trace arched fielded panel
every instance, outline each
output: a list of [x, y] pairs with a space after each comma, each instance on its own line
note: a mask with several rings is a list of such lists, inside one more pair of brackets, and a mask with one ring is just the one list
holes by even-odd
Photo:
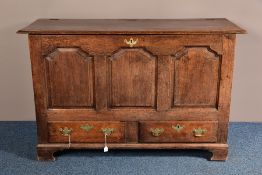
[[89, 56], [84, 52], [78, 48], [58, 48], [53, 52], [46, 56], [46, 70], [47, 80], [49, 108], [61, 108], [84, 107], [94, 107], [94, 93], [93, 86], [94, 82], [93, 73], [93, 58]]
[[219, 71], [220, 63], [220, 57], [212, 50], [207, 47], [188, 47], [177, 53], [174, 65], [174, 95], [173, 106], [194, 106], [198, 107], [199, 106], [216, 107], [217, 105], [218, 90], [220, 69]]
[[121, 49], [110, 57], [109, 69], [110, 79], [110, 90], [111, 107], [155, 107], [156, 95], [156, 58], [152, 54], [148, 52], [143, 49]]

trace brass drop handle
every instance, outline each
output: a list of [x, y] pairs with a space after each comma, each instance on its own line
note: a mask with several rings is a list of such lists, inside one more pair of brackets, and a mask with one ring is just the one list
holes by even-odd
[[109, 136], [116, 130], [113, 128], [101, 128], [101, 131], [105, 134], [103, 135]]
[[72, 128], [64, 127], [65, 128], [60, 128], [59, 130], [62, 135], [65, 136], [70, 136], [73, 130]]
[[199, 128], [193, 130], [194, 136], [196, 137], [200, 137], [204, 136], [204, 134], [208, 131], [205, 129], [203, 129], [199, 127]]
[[91, 130], [92, 128], [93, 130], [93, 126], [89, 125], [83, 125], [79, 127], [87, 132]]
[[108, 152], [108, 148], [109, 149], [107, 145], [107, 137], [111, 135], [115, 130], [114, 128], [101, 128], [101, 130], [104, 134], [104, 140], [105, 138], [104, 147], [104, 152]]
[[150, 130], [153, 136], [157, 137], [161, 135], [164, 131], [164, 129], [162, 128], [150, 128]]
[[72, 128], [64, 127], [65, 128], [60, 128], [59, 130], [62, 135], [68, 137], [68, 150], [71, 146], [71, 136], [73, 129]]
[[173, 130], [174, 129], [176, 132], [180, 132], [184, 127], [183, 125], [177, 124], [178, 125], [173, 125], [171, 126]]
[[138, 43], [138, 39], [134, 40], [133, 38], [130, 38], [129, 41], [126, 39], [125, 38], [124, 43], [128, 44], [131, 48], [132, 47]]

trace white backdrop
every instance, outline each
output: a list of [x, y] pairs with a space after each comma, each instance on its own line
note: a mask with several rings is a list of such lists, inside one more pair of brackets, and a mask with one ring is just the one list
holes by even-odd
[[220, 0], [218, 1], [206, 0], [131, 0], [43, 0], [0, 0], [0, 120], [35, 120], [33, 97], [33, 92], [31, 78], [31, 70], [26, 35], [19, 35], [14, 32], [38, 18], [208, 18], [223, 17], [228, 18], [248, 31], [248, 35], [238, 35], [237, 40], [236, 54], [231, 111], [231, 121], [262, 121], [262, 58], [261, 54], [262, 50], [262, 0]]

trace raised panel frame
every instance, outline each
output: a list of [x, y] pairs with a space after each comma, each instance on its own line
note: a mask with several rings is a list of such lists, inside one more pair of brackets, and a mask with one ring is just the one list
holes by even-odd
[[[121, 47], [111, 54], [111, 55], [107, 56], [107, 76], [108, 82], [107, 80], [108, 88], [108, 108], [113, 110], [116, 109], [156, 109], [157, 101], [157, 86], [158, 86], [157, 82], [158, 78], [157, 72], [158, 57], [143, 47], [137, 47], [131, 48], [125, 47]], [[115, 97], [116, 93], [114, 93], [113, 86], [113, 81], [112, 83], [114, 76], [112, 70], [113, 70], [114, 62], [120, 59], [126, 59], [122, 57], [123, 55], [128, 53], [129, 52], [134, 52], [134, 53], [143, 55], [145, 59], [149, 62], [154, 61], [152, 71], [154, 74], [154, 82], [152, 83], [151, 96], [151, 103], [150, 105], [148, 101], [140, 102], [141, 103], [145, 103], [145, 105], [135, 105], [134, 106], [135, 102], [133, 102], [133, 105], [127, 105], [129, 104], [122, 105], [120, 104], [121, 102], [121, 98], [120, 100], [116, 98], [115, 100]], [[130, 102], [137, 100], [137, 99], [133, 100], [128, 98], [130, 98], [131, 97], [127, 97], [126, 101]], [[136, 76], [140, 77], [139, 76], [139, 73], [141, 73], [140, 69]], [[147, 61], [145, 60], [141, 60], [141, 62]], [[116, 104], [117, 101], [119, 104]], [[117, 82], [115, 83], [119, 83], [121, 82]], [[138, 98], [138, 100], [142, 100], [140, 99]], [[132, 82], [131, 85], [133, 84]]]
[[[95, 93], [96, 103], [95, 110], [79, 108], [69, 109], [48, 109], [48, 114], [52, 120], [60, 120], [57, 116], [65, 116], [69, 119], [74, 110], [76, 118], [83, 120], [96, 119], [92, 116], [99, 114], [99, 118], [104, 120], [108, 118], [115, 119], [122, 119], [124, 115], [126, 120], [132, 120], [147, 116], [148, 119], [160, 120], [179, 119], [186, 118], [186, 120], [194, 119], [195, 120], [203, 120], [198, 117], [205, 115], [208, 120], [215, 120], [219, 115], [218, 109], [197, 107], [177, 108], [172, 108], [172, 102], [171, 100], [172, 92], [171, 82], [173, 78], [169, 71], [172, 71], [172, 63], [174, 55], [182, 48], [188, 46], [198, 47], [199, 46], [208, 46], [217, 53], [222, 54], [222, 35], [207, 35], [203, 36], [197, 35], [136, 35], [132, 35], [133, 39], [138, 37], [139, 41], [135, 48], [144, 48], [158, 59], [157, 64], [158, 69], [157, 72], [157, 89], [156, 108], [133, 108], [129, 107], [115, 108], [110, 108], [110, 101], [108, 96], [109, 92], [108, 85], [108, 71], [102, 71], [108, 69], [108, 58], [117, 51], [122, 48], [131, 49], [123, 42], [125, 38], [132, 37], [129, 35], [66, 35], [46, 35], [41, 37], [42, 42], [42, 54], [49, 53], [57, 47], [78, 47], [89, 54], [94, 55], [95, 73]], [[148, 113], [141, 112], [144, 110], [148, 112]], [[163, 48], [162, 45], [168, 46]], [[171, 66], [164, 66], [169, 64]]]
[[[94, 77], [95, 79], [94, 64], [94, 56], [90, 55], [78, 47], [56, 47], [53, 51], [43, 56], [45, 64], [44, 68], [45, 72], [45, 78], [47, 93], [47, 100], [48, 108], [50, 109], [54, 108], [61, 109], [84, 108], [93, 109], [95, 108], [95, 90], [94, 83], [95, 85]], [[57, 70], [59, 74], [64, 73], [71, 81], [76, 81], [75, 78], [79, 78], [78, 82], [74, 82], [70, 84], [65, 84], [63, 85], [59, 84], [59, 88], [61, 85], [65, 93], [61, 94], [58, 93], [54, 86], [56, 81], [60, 81], [58, 77], [51, 77], [57, 75], [53, 75]], [[78, 76], [76, 77], [71, 77], [69, 72], [62, 72], [67, 70], [70, 66], [74, 67], [74, 64], [78, 65], [77, 68], [72, 68]], [[61, 62], [60, 65], [56, 62], [58, 58]], [[68, 63], [64, 59], [71, 59]], [[69, 55], [60, 56], [64, 54], [70, 54]], [[59, 95], [62, 97], [59, 99]], [[61, 70], [59, 73], [59, 69]], [[78, 89], [79, 91], [75, 90]], [[81, 66], [81, 68], [78, 67]]]
[[[188, 45], [181, 47], [178, 51], [171, 55], [172, 61], [172, 68], [173, 76], [171, 84], [171, 91], [172, 95], [171, 106], [172, 109], [181, 108], [214, 108], [218, 111], [220, 84], [221, 76], [221, 72], [222, 54], [218, 51], [214, 50], [211, 45]], [[211, 61], [217, 60], [217, 64], [216, 71], [217, 74], [216, 79], [217, 80], [215, 88], [212, 92], [216, 94], [214, 95], [213, 93], [213, 104], [209, 103], [195, 104], [194, 103], [188, 104], [179, 104], [179, 102], [176, 103], [176, 97], [177, 93], [176, 88], [177, 81], [180, 80], [181, 76], [180, 78], [176, 77], [177, 73], [178, 64], [183, 63], [183, 60], [185, 60], [187, 55], [190, 50], [191, 49], [202, 49], [206, 50], [208, 55], [205, 56], [205, 58], [196, 58], [199, 59], [206, 59], [213, 60]]]

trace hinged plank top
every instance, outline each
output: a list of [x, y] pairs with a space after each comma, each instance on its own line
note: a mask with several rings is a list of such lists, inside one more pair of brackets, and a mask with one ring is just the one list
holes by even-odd
[[246, 33], [246, 31], [228, 20], [224, 18], [217, 18], [215, 19], [39, 19], [34, 22], [28, 26], [18, 31], [18, 33], [41, 34], [192, 34], [225, 33]]

